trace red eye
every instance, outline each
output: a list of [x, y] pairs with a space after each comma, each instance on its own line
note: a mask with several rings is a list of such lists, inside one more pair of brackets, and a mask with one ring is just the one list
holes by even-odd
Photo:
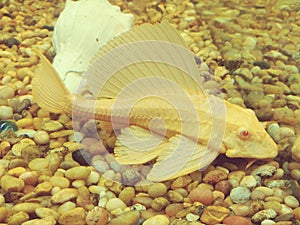
[[241, 139], [246, 139], [250, 137], [250, 131], [248, 131], [248, 130], [244, 128], [240, 128], [238, 134]]

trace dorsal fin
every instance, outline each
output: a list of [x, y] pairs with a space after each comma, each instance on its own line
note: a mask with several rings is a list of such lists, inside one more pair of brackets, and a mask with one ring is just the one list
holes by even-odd
[[[102, 98], [116, 98], [122, 90], [130, 88], [132, 90], [125, 93], [130, 93], [135, 96], [145, 96], [145, 93], [152, 93], [156, 89], [155, 83], [162, 82], [168, 93], [173, 94], [177, 93], [178, 88], [183, 89], [188, 95], [198, 95], [203, 93], [200, 84], [198, 70], [192, 53], [188, 50], [182, 37], [168, 22], [164, 22], [155, 25], [147, 24], [135, 27], [131, 30], [113, 39], [106, 45], [102, 47], [92, 60], [85, 74], [87, 79], [89, 88], [95, 97]], [[144, 90], [146, 85], [148, 90]], [[177, 85], [168, 85], [171, 83]]]

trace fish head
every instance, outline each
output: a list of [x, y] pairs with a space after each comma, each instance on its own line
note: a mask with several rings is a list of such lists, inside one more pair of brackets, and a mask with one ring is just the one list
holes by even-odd
[[255, 115], [254, 111], [247, 109], [228, 103], [226, 110], [226, 128], [225, 135], [223, 139], [223, 142], [226, 149], [225, 151], [225, 155], [230, 158], [242, 158], [265, 159], [270, 159], [276, 157], [278, 152], [278, 148], [276, 144], [266, 131]]

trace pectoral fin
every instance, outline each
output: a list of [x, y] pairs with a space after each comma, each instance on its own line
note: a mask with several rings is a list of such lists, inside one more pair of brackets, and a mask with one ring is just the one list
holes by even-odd
[[207, 167], [218, 155], [218, 151], [212, 150], [207, 149], [207, 146], [202, 145], [187, 138], [181, 135], [177, 135], [169, 139], [169, 142], [161, 146], [161, 152], [157, 160], [149, 174], [148, 173], [147, 179], [154, 181], [160, 181], [169, 180]]
[[155, 158], [159, 155], [161, 148], [160, 146], [166, 142], [165, 138], [162, 137], [156, 134], [151, 133], [149, 130], [136, 126], [131, 126], [121, 130], [121, 134], [117, 138], [114, 151], [116, 156], [117, 161], [122, 164], [141, 164], [149, 161]]

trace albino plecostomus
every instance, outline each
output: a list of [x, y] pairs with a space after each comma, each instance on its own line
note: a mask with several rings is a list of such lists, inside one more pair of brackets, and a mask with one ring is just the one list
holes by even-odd
[[41, 63], [35, 75], [33, 82], [33, 96], [39, 106], [51, 112], [71, 114], [75, 117], [87, 117], [110, 122], [113, 128], [121, 130], [115, 144], [114, 153], [117, 161], [122, 164], [143, 164], [152, 160], [154, 164], [146, 179], [154, 181], [161, 181], [175, 178], [207, 167], [220, 154], [224, 154], [229, 158], [271, 159], [275, 157], [278, 151], [277, 147], [258, 120], [252, 110], [246, 109], [214, 96], [207, 94], [202, 87], [198, 69], [193, 55], [188, 49], [181, 35], [166, 21], [156, 25], [146, 24], [137, 26], [115, 38], [102, 47], [92, 60], [85, 74], [89, 89], [96, 100], [86, 99], [78, 94], [70, 94], [57, 74], [45, 57], [41, 55]]

